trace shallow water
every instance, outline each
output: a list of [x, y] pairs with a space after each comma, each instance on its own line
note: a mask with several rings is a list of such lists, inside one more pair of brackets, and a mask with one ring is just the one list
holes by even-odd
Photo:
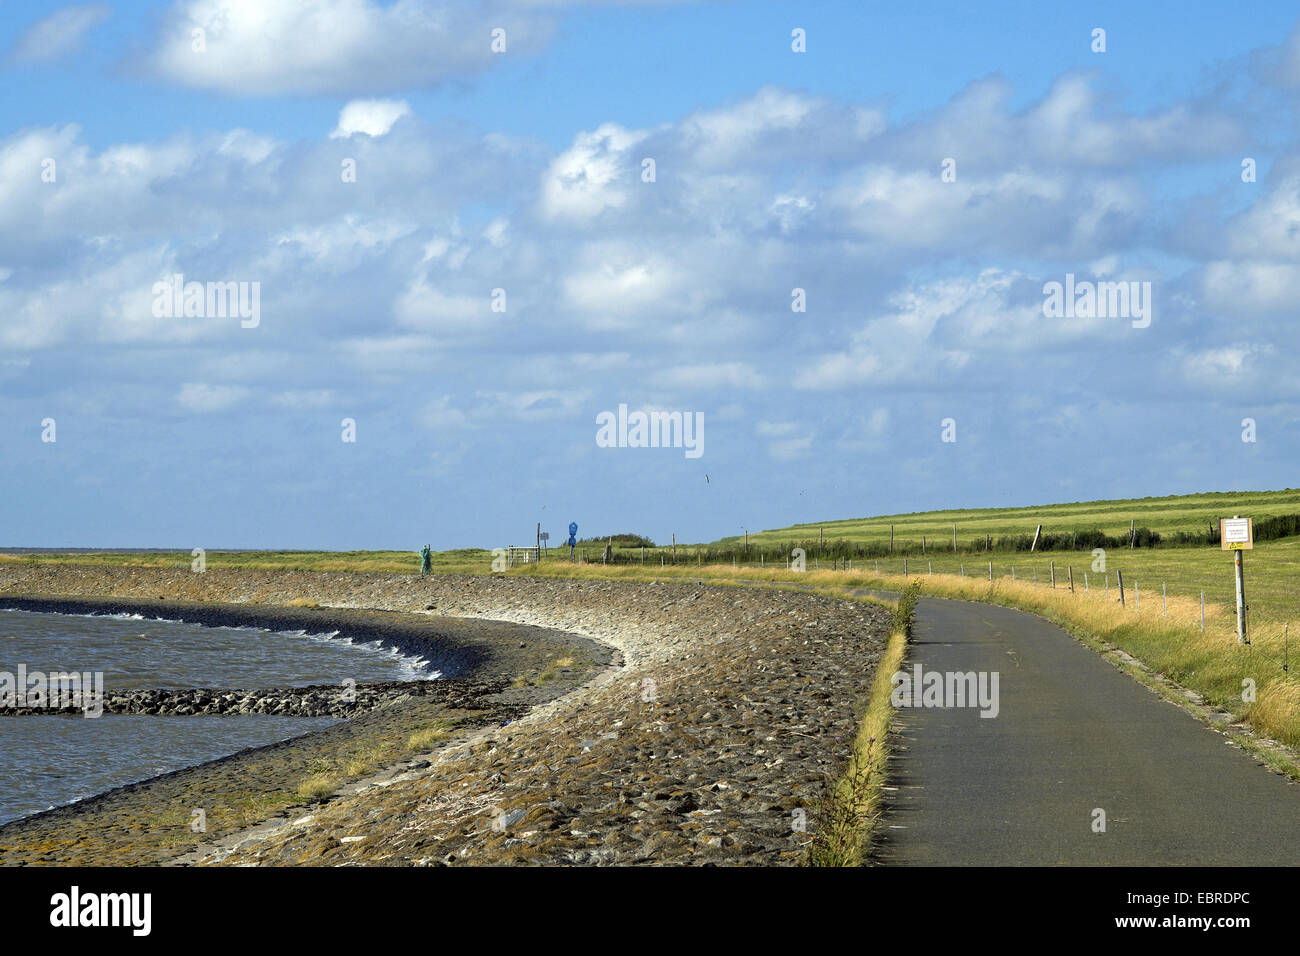
[[[149, 688], [214, 688], [247, 689], [314, 684], [341, 685], [346, 678], [359, 683], [437, 677], [424, 663], [375, 644], [353, 644], [334, 636], [244, 628], [217, 628], [130, 616], [63, 615], [0, 610], [0, 670], [15, 675], [23, 664], [28, 671], [102, 672], [105, 692]], [[329, 718], [288, 718], [264, 715], [194, 716], [105, 715], [95, 718], [38, 715], [0, 718], [0, 823], [149, 777], [299, 735], [338, 722]]]
[[290, 718], [262, 715], [233, 717], [192, 716], [105, 715], [95, 719], [73, 716], [0, 717], [0, 824], [115, 787], [210, 760], [244, 749], [294, 737], [338, 722], [330, 718]]
[[103, 671], [105, 691], [151, 688], [235, 688], [246, 689], [309, 684], [341, 684], [347, 677], [359, 683], [433, 677], [420, 662], [374, 644], [352, 644], [334, 636], [244, 628], [214, 627], [121, 615], [105, 616], [50, 614], [0, 610], [0, 670], [15, 673], [20, 662], [30, 671]]

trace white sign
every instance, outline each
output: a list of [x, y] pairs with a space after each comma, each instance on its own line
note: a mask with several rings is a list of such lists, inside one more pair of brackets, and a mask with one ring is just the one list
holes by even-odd
[[1221, 518], [1221, 550], [1238, 550], [1253, 549], [1252, 523], [1250, 518]]

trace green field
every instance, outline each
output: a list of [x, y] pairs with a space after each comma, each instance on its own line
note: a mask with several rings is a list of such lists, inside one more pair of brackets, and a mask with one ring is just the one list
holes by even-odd
[[[1232, 554], [1215, 548], [1190, 548], [1123, 549], [1107, 551], [1105, 572], [1092, 571], [1094, 556], [1088, 552], [1056, 552], [1052, 554], [992, 555], [994, 579], [1010, 579], [1013, 569], [1017, 580], [1034, 581], [1048, 587], [1054, 563], [1058, 588], [1068, 587], [1068, 573], [1072, 567], [1077, 590], [1091, 589], [1105, 589], [1108, 580], [1112, 595], [1118, 600], [1118, 571], [1123, 573], [1127, 601], [1136, 600], [1143, 608], [1159, 606], [1163, 588], [1171, 596], [1199, 599], [1203, 589], [1207, 604], [1235, 607], [1235, 582]], [[1260, 544], [1244, 555], [1246, 594], [1250, 620], [1300, 623], [1300, 539], [1294, 538]], [[950, 553], [908, 558], [908, 575], [945, 574], [959, 574], [987, 580], [990, 562], [976, 558], [957, 559]], [[881, 573], [902, 574], [903, 558], [878, 560]], [[875, 559], [854, 564], [854, 569], [875, 570]]]
[[[922, 535], [935, 548], [951, 550], [954, 522], [960, 544], [964, 547], [970, 539], [1032, 533], [1041, 522], [1044, 533], [1065, 533], [1096, 529], [1113, 536], [1126, 535], [1132, 522], [1162, 534], [1204, 531], [1219, 518], [1240, 515], [1257, 519], [1300, 513], [1300, 490], [1288, 489], [1279, 491], [1210, 493], [1152, 498], [1108, 500], [1010, 508], [946, 510], [807, 523], [749, 534], [750, 545], [783, 543], [794, 540], [843, 540], [858, 544], [887, 542], [893, 525], [896, 547], [920, 547]], [[743, 542], [743, 536], [722, 538], [717, 544], [725, 546]]]
[[[1221, 517], [1248, 516], [1256, 520], [1300, 512], [1300, 490], [1289, 489], [1280, 491], [1221, 493], [1055, 504], [1032, 507], [936, 511], [802, 524], [749, 534], [750, 549], [766, 549], [795, 542], [848, 543], [854, 545], [887, 545], [893, 525], [895, 555], [855, 560], [855, 569], [874, 570], [878, 563], [882, 573], [902, 574], [906, 552], [908, 573], [961, 574], [987, 578], [991, 559], [995, 579], [1011, 576], [1013, 567], [1017, 578], [1048, 582], [1053, 562], [1058, 570], [1058, 585], [1064, 585], [1071, 567], [1079, 587], [1106, 586], [1106, 574], [1113, 590], [1122, 570], [1127, 588], [1138, 587], [1138, 600], [1158, 601], [1161, 592], [1198, 599], [1203, 590], [1207, 604], [1235, 605], [1235, 584], [1232, 555], [1215, 545], [1194, 547], [1107, 548], [1104, 572], [1093, 571], [1094, 556], [1089, 549], [1044, 552], [1004, 551], [987, 554], [952, 552], [953, 523], [957, 526], [959, 548], [963, 552], [984, 536], [1032, 535], [1040, 523], [1044, 534], [1081, 532], [1092, 528], [1120, 538], [1128, 534], [1130, 523], [1164, 534], [1205, 531]], [[1260, 542], [1245, 555], [1247, 601], [1252, 620], [1284, 622], [1300, 618], [1300, 537]], [[718, 549], [743, 547], [743, 537], [727, 537], [713, 544]], [[808, 567], [827, 567], [811, 548]]]

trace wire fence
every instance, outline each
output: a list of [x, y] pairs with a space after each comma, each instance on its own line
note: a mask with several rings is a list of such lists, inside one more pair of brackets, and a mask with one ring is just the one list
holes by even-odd
[[[833, 571], [881, 577], [946, 575], [991, 583], [1008, 582], [1059, 590], [1117, 604], [1140, 617], [1153, 616], [1214, 633], [1227, 632], [1235, 642], [1235, 580], [1231, 564], [1225, 561], [1222, 574], [1204, 575], [1176, 567], [1151, 568], [1132, 563], [1128, 548], [1113, 552], [1101, 566], [1090, 552], [1056, 552], [1054, 556], [1017, 553], [984, 556], [926, 549], [924, 553], [862, 558], [841, 554], [793, 549], [787, 554], [756, 548], [750, 551], [661, 546], [618, 549], [580, 549], [575, 558], [578, 562], [686, 568], [730, 567], [734, 570], [773, 571]], [[1279, 667], [1290, 679], [1289, 625], [1296, 610], [1293, 590], [1271, 577], [1252, 599], [1249, 574], [1247, 578], [1247, 649]], [[1281, 630], [1280, 654], [1273, 654], [1250, 641], [1253, 625], [1274, 625]], [[1194, 551], [1199, 559], [1206, 562], [1225, 551]], [[1160, 554], [1175, 563], [1188, 552], [1167, 550]], [[1146, 551], [1141, 557], [1149, 559], [1154, 552]]]

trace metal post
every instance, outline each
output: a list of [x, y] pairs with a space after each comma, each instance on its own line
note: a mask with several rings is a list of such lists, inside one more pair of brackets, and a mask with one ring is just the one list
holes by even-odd
[[1126, 606], [1122, 570], [1117, 570], [1117, 580], [1121, 606]]
[[1054, 590], [1055, 586], [1055, 578], [1054, 561], [1050, 561], [1050, 570], [1051, 586]]
[[1234, 555], [1236, 590], [1237, 632], [1238, 642], [1242, 644], [1246, 643], [1246, 610], [1244, 586], [1243, 550], [1235, 550]]
[[993, 580], [993, 568], [991, 560], [988, 566], [989, 571], [988, 574], [988, 579], [991, 583]]

